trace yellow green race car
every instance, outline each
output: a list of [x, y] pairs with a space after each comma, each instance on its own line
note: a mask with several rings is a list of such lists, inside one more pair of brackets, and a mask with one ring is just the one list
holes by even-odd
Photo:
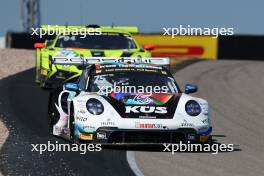
[[[80, 76], [82, 68], [80, 66], [68, 65], [57, 65], [52, 63], [52, 58], [55, 57], [151, 57], [150, 50], [154, 49], [154, 45], [148, 45], [141, 47], [132, 37], [131, 33], [138, 33], [138, 27], [122, 26], [103, 26], [101, 27], [96, 25], [80, 26], [57, 26], [43, 25], [39, 30], [51, 32], [52, 30], [57, 32], [59, 31], [54, 40], [46, 40], [45, 43], [35, 43], [34, 47], [37, 49], [36, 66], [36, 83], [39, 83], [42, 88], [53, 88], [70, 80], [72, 81]], [[95, 31], [92, 36], [90, 31]], [[83, 33], [84, 30], [88, 33]]]

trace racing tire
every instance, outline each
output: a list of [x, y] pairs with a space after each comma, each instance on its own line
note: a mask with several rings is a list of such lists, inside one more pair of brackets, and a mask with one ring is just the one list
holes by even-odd
[[210, 135], [208, 140], [207, 143], [209, 144], [213, 144], [213, 140], [212, 135]]
[[58, 88], [50, 92], [49, 96], [48, 105], [48, 121], [49, 133], [53, 135], [53, 127], [58, 121], [60, 117], [59, 113], [55, 105], [55, 104], [58, 100], [59, 93], [61, 92], [61, 88]]
[[74, 116], [74, 111], [73, 104], [71, 104], [70, 109], [71, 107], [70, 112], [70, 141], [75, 144], [79, 144], [80, 142], [80, 140], [76, 137], [74, 133], [75, 131], [75, 126], [74, 121], [75, 123]]
[[48, 90], [49, 88], [46, 83], [45, 78], [42, 76], [40, 76], [40, 80], [39, 84], [42, 89], [44, 90]]
[[40, 71], [36, 66], [35, 79], [35, 83], [40, 84], [41, 80], [40, 82]]

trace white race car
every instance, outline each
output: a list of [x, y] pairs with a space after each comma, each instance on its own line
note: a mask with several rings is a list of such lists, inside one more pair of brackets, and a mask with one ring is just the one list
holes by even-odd
[[[82, 74], [77, 82], [73, 83], [67, 83], [51, 92], [49, 100], [49, 124], [53, 135], [60, 136], [75, 142], [85, 141], [95, 143], [126, 144], [135, 144], [170, 143], [185, 142], [189, 141], [194, 142], [209, 142], [212, 130], [208, 102], [203, 99], [190, 96], [189, 94], [197, 91], [197, 85], [186, 84], [184, 93], [180, 90], [174, 78], [167, 69], [159, 65], [151, 65], [148, 63], [154, 63], [162, 65], [158, 58], [151, 58], [138, 62], [121, 62], [120, 59], [115, 62], [104, 62], [100, 60], [91, 63], [85, 66]], [[72, 59], [54, 58], [53, 62], [64, 64], [84, 64], [85, 58], [80, 61]], [[127, 91], [126, 87], [144, 88], [144, 91]], [[146, 92], [146, 87], [161, 87], [161, 89], [156, 89]], [[161, 91], [163, 87], [167, 87], [166, 91]], [[114, 89], [118, 86], [118, 90]]]

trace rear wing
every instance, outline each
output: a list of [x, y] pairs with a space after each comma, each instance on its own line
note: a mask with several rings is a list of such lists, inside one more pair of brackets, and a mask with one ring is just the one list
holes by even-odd
[[130, 57], [58, 57], [54, 56], [56, 57], [50, 57], [51, 61], [53, 64], [64, 65], [77, 65], [75, 66], [86, 65], [96, 64], [105, 63], [128, 63], [147, 64], [151, 64], [164, 66], [166, 65], [170, 65], [170, 59], [168, 58], [161, 58], [157, 57], [153, 58], [153, 57], [148, 58], [134, 57], [136, 58]]
[[104, 29], [109, 30], [113, 29], [122, 30], [131, 33], [137, 33], [139, 32], [139, 28], [135, 26], [100, 26], [94, 27], [94, 25], [82, 26], [73, 26], [51, 25], [41, 25], [41, 30], [48, 32], [48, 31], [52, 32], [53, 31], [64, 31], [66, 28], [69, 32], [71, 31], [75, 31], [76, 33], [76, 30], [83, 31], [83, 29], [94, 28], [101, 28], [103, 31]]
[[135, 26], [103, 26], [100, 28], [105, 29], [115, 29], [122, 30], [126, 31], [130, 33], [139, 33], [139, 28]]

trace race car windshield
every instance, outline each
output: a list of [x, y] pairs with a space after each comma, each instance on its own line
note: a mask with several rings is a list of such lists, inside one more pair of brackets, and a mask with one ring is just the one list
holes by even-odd
[[177, 85], [173, 78], [165, 75], [149, 73], [135, 72], [133, 72], [128, 73], [120, 73], [108, 74], [96, 75], [92, 77], [90, 79], [88, 91], [93, 92], [97, 92], [102, 93], [104, 94], [113, 92], [116, 93], [121, 93], [119, 92], [126, 93], [167, 93], [174, 94], [180, 92], [177, 90], [179, 90]]
[[137, 47], [134, 41], [129, 35], [125, 35], [117, 33], [103, 33], [100, 35], [85, 35], [87, 36], [79, 35], [74, 35], [60, 36], [57, 41], [55, 47], [66, 48], [75, 48], [94, 49], [110, 50], [119, 49], [136, 49]]

